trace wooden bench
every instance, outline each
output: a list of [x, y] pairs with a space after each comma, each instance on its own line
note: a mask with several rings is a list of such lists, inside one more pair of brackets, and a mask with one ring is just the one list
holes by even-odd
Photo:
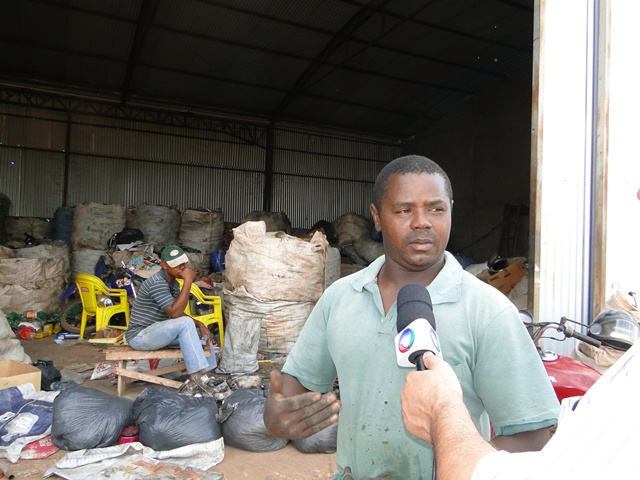
[[[114, 346], [106, 349], [106, 361], [118, 361], [118, 366], [116, 367], [117, 381], [117, 395], [121, 396], [125, 390], [126, 382], [132, 382], [136, 380], [140, 380], [165, 386], [178, 389], [183, 383], [161, 377], [161, 375], [178, 371], [185, 369], [185, 365], [184, 361], [166, 367], [153, 369], [143, 372], [139, 372], [125, 369], [127, 361], [138, 361], [144, 359], [150, 360], [150, 365], [154, 364], [153, 359], [183, 359], [182, 351], [178, 348], [171, 348], [149, 351], [132, 349], [130, 346]], [[208, 357], [211, 353], [209, 349], [205, 349], [205, 355]]]

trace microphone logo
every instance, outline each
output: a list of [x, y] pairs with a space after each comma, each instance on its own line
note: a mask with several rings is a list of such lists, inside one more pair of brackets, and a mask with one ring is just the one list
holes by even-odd
[[411, 368], [416, 366], [416, 358], [426, 352], [430, 352], [442, 358], [441, 346], [437, 332], [425, 318], [418, 318], [396, 335], [395, 339], [396, 349], [396, 357], [398, 366]]
[[414, 331], [410, 328], [406, 328], [401, 334], [398, 343], [398, 349], [401, 353], [405, 353], [409, 351], [415, 340], [415, 335]]
[[438, 353], [441, 353], [441, 348], [438, 335], [437, 334], [435, 330], [436, 329], [431, 328], [430, 333], [431, 339]]

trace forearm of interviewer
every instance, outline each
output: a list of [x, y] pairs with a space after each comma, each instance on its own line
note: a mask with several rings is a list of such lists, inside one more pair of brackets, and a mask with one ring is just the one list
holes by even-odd
[[481, 458], [487, 454], [496, 451], [491, 445], [484, 440], [478, 431], [463, 401], [462, 389], [453, 369], [441, 359], [432, 354], [424, 354], [423, 359], [427, 370], [411, 372], [407, 375], [401, 396], [402, 414], [406, 429], [413, 435], [434, 445], [438, 480], [455, 480], [470, 479]]
[[453, 480], [470, 479], [480, 460], [486, 455], [496, 451], [494, 447], [485, 441], [476, 428], [464, 404], [460, 401], [451, 403], [447, 405], [443, 404], [439, 412], [434, 416], [431, 427], [431, 434], [435, 451], [438, 480]]

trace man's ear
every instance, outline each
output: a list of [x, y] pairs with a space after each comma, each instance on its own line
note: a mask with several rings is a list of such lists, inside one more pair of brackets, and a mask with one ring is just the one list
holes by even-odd
[[374, 221], [374, 226], [377, 231], [381, 231], [380, 221], [379, 217], [379, 213], [376, 207], [372, 202], [370, 205], [370, 212]]

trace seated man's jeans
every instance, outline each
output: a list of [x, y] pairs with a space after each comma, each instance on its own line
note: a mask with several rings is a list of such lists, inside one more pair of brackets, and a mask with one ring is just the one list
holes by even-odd
[[135, 350], [156, 350], [170, 346], [179, 346], [183, 356], [187, 371], [190, 374], [200, 371], [207, 371], [210, 367], [199, 337], [199, 332], [192, 318], [185, 316], [178, 318], [157, 322], [147, 327], [135, 336], [128, 344]]

